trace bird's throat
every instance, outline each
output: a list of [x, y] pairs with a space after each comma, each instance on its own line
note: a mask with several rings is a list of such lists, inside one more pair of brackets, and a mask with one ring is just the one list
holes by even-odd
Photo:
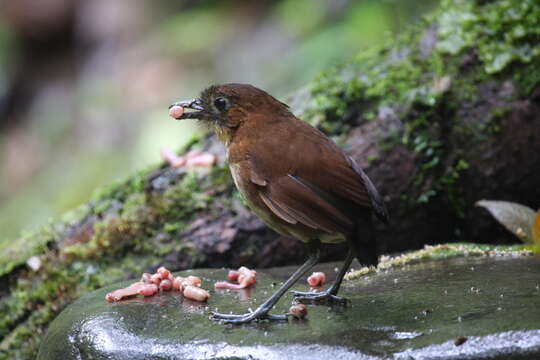
[[219, 140], [223, 142], [227, 147], [229, 146], [232, 140], [233, 136], [233, 129], [223, 126], [216, 124], [214, 126], [214, 130]]

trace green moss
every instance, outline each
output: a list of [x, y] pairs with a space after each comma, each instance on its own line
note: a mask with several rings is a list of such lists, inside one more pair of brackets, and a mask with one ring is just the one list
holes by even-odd
[[[429, 56], [425, 57], [421, 55], [418, 45], [425, 34], [419, 31], [410, 31], [387, 44], [364, 52], [350, 61], [320, 75], [309, 87], [314, 102], [303, 112], [307, 120], [312, 115], [321, 127], [333, 128], [330, 124], [319, 123], [345, 116], [352, 104], [366, 104], [368, 109], [370, 101], [376, 105], [410, 105], [415, 103], [427, 106], [436, 106], [446, 94], [436, 86], [437, 80], [448, 75], [453, 82], [460, 81], [461, 76], [457, 76], [462, 55], [472, 50], [477, 51], [481, 61], [480, 73], [490, 74], [496, 72], [501, 72], [514, 63], [531, 63], [540, 56], [540, 29], [537, 25], [540, 21], [540, 5], [534, 0], [511, 0], [491, 2], [479, 2], [464, 0], [447, 0], [442, 3], [440, 10], [426, 20], [428, 24], [433, 22], [437, 23], [437, 43]], [[471, 82], [464, 78], [463, 84], [469, 84], [467, 95], [475, 92], [475, 88], [471, 86]], [[473, 69], [475, 80], [481, 79], [478, 69]], [[460, 93], [463, 88], [459, 85]]]
[[119, 181], [111, 185], [96, 190], [89, 203], [92, 207], [95, 214], [101, 214], [106, 212], [114, 202], [123, 202], [130, 194], [143, 192], [146, 183], [148, 174], [155, 170], [155, 167], [145, 169], [137, 172], [125, 180]]
[[513, 62], [524, 63], [529, 63], [540, 56], [540, 29], [538, 25], [540, 20], [540, 6], [536, 0], [507, 0], [490, 2], [461, 0], [457, 1], [451, 1], [445, 0], [442, 5], [445, 10], [439, 20], [439, 32], [440, 40], [437, 45], [439, 51], [454, 55], [458, 54], [466, 49], [473, 47], [477, 49], [479, 57], [482, 61], [484, 70], [489, 74], [497, 73], [502, 71]]
[[[111, 258], [127, 252], [138, 252], [142, 251], [159, 255], [163, 255], [163, 244], [159, 247], [154, 247], [152, 242], [147, 241], [165, 233], [168, 239], [179, 234], [184, 228], [185, 221], [189, 219], [198, 211], [206, 210], [213, 199], [204, 189], [215, 189], [215, 181], [222, 181], [221, 186], [225, 187], [231, 183], [223, 177], [223, 166], [217, 166], [207, 174], [195, 172], [189, 172], [173, 179], [174, 183], [169, 186], [162, 192], [134, 192], [125, 196], [120, 208], [103, 216], [101, 220], [96, 222], [93, 227], [94, 235], [89, 242], [66, 247], [63, 253], [78, 258], [98, 258], [103, 259], [104, 255]], [[144, 189], [146, 181], [141, 181], [137, 189]]]
[[[409, 199], [402, 210], [407, 211], [438, 196], [445, 196], [450, 206], [459, 217], [464, 215], [463, 191], [461, 177], [468, 167], [464, 159], [447, 152], [455, 146], [446, 146], [451, 135], [456, 141], [479, 141], [489, 133], [497, 133], [508, 112], [503, 106], [485, 121], [468, 122], [455, 112], [461, 102], [475, 102], [482, 95], [479, 87], [486, 81], [502, 81], [510, 76], [519, 81], [517, 93], [528, 93], [540, 85], [540, 26], [540, 3], [534, 0], [508, 0], [491, 2], [460, 0], [444, 0], [439, 10], [426, 19], [420, 27], [376, 48], [364, 52], [350, 61], [320, 75], [308, 88], [312, 99], [308, 107], [303, 107], [300, 116], [335, 136], [344, 133], [360, 119], [366, 122], [374, 119], [382, 106], [391, 107], [400, 119], [403, 126], [402, 130], [383, 139], [382, 149], [398, 144], [406, 145], [415, 153], [418, 165], [414, 185], [419, 193]], [[437, 38], [433, 48], [427, 52], [419, 48], [425, 36]], [[431, 24], [436, 24], [433, 34], [418, 29], [429, 29]]]
[[15, 240], [8, 242], [4, 242], [0, 248], [0, 277], [5, 275], [22, 265], [32, 256], [40, 253], [45, 250], [48, 243], [54, 240], [54, 235], [49, 226], [48, 226], [24, 235]]
[[486, 137], [500, 132], [504, 124], [505, 119], [506, 120], [513, 110], [511, 106], [503, 105], [504, 106], [497, 107], [492, 110], [489, 118], [484, 122], [479, 124], [479, 128], [481, 133], [486, 135]]
[[0, 338], [4, 338], [0, 344], [0, 358], [3, 351], [9, 352], [18, 349], [24, 348], [29, 354], [35, 352], [39, 343], [35, 338], [35, 333], [43, 333], [45, 327], [60, 310], [77, 296], [84, 292], [79, 290], [82, 283], [86, 291], [88, 286], [94, 287], [100, 285], [91, 281], [83, 282], [82, 275], [71, 267], [61, 267], [57, 265], [63, 262], [51, 253], [42, 256], [42, 268], [36, 273], [25, 271], [20, 273], [16, 283], [12, 288], [9, 296], [2, 298], [0, 305], [0, 312], [4, 315], [0, 322]]
[[434, 246], [427, 245], [422, 249], [396, 256], [382, 256], [378, 267], [364, 267], [358, 270], [353, 270], [346, 274], [345, 279], [350, 280], [356, 279], [369, 273], [383, 271], [393, 267], [397, 267], [415, 263], [425, 260], [430, 260], [445, 259], [455, 257], [478, 256], [513, 256], [529, 256], [533, 255], [531, 249], [523, 245], [503, 246], [498, 246], [482, 244], [456, 243], [450, 244], [442, 244]]

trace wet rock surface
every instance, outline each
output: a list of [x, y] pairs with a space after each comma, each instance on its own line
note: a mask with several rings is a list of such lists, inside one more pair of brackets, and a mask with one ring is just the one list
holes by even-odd
[[[271, 323], [265, 322], [236, 326], [214, 323], [208, 319], [208, 310], [241, 313], [263, 301], [293, 271], [291, 267], [259, 271], [256, 288], [239, 291], [213, 291], [213, 282], [227, 278], [225, 270], [198, 270], [182, 274], [196, 274], [203, 278], [203, 288], [212, 289], [212, 298], [205, 305], [184, 299], [173, 291], [149, 298], [135, 298], [117, 303], [108, 303], [103, 299], [108, 291], [131, 283], [126, 282], [98, 290], [83, 297], [66, 309], [51, 325], [40, 349], [38, 359], [285, 359], [374, 359], [385, 358], [410, 359], [540, 359], [540, 259], [534, 257], [504, 258], [470, 257], [420, 263], [377, 273], [344, 283], [341, 293], [351, 301], [347, 307], [309, 306], [307, 319], [302, 321], [291, 320], [287, 323]], [[285, 313], [291, 304], [292, 295], [286, 295], [276, 307], [275, 313]], [[332, 275], [336, 264], [326, 264], [315, 268]], [[293, 288], [304, 291], [309, 287], [302, 281]]]

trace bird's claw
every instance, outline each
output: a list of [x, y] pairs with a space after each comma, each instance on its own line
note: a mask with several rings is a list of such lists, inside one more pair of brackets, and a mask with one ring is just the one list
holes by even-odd
[[223, 314], [215, 312], [211, 312], [210, 319], [224, 323], [238, 324], [249, 323], [253, 321], [267, 320], [274, 321], [287, 321], [287, 315], [280, 315], [266, 314], [268, 313], [254, 311], [249, 313], [243, 314]]
[[346, 305], [348, 301], [347, 299], [339, 296], [334, 295], [327, 291], [321, 292], [308, 292], [292, 291], [294, 298], [294, 303], [313, 304], [338, 305]]

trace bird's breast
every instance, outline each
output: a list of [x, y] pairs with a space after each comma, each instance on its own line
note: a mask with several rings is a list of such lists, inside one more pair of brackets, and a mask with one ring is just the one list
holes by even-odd
[[239, 192], [250, 208], [254, 209], [258, 207], [257, 201], [253, 201], [258, 199], [258, 195], [257, 190], [255, 184], [251, 183], [249, 175], [249, 168], [248, 168], [240, 163], [229, 162], [229, 167], [234, 183]]
[[269, 211], [260, 200], [258, 194], [256, 187], [249, 179], [249, 168], [241, 165], [241, 163], [229, 163], [229, 167], [235, 184], [242, 197], [250, 209], [266, 223], [272, 223], [272, 217]]
[[239, 164], [237, 163], [229, 163], [229, 167], [234, 183], [238, 190], [242, 193], [242, 189], [245, 185], [241, 177], [241, 168]]

